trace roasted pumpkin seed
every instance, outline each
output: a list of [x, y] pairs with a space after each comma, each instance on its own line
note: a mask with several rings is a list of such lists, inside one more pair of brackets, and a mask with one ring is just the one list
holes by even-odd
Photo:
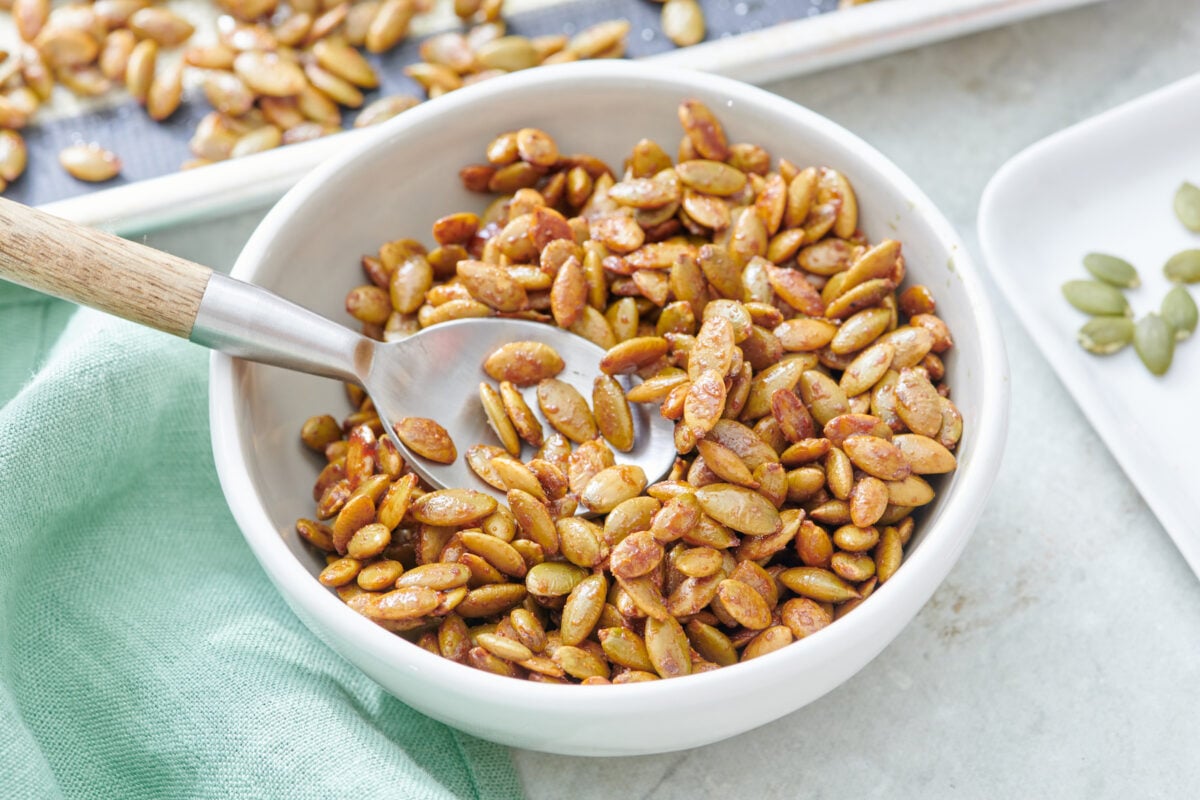
[[843, 579], [829, 570], [813, 567], [799, 567], [786, 570], [779, 574], [778, 579], [787, 587], [801, 596], [822, 602], [840, 602], [858, 597], [859, 593]]
[[272, 97], [288, 97], [298, 95], [304, 88], [307, 83], [304, 73], [298, 65], [280, 57], [276, 54], [257, 51], [248, 51], [240, 54], [235, 58], [233, 66], [236, 74], [245, 84], [257, 94]]
[[623, 452], [631, 451], [635, 442], [635, 431], [631, 408], [620, 384], [612, 376], [602, 375], [594, 379], [592, 409], [599, 433], [614, 447]]
[[580, 497], [583, 504], [595, 513], [609, 513], [621, 503], [639, 495], [646, 486], [646, 477], [641, 467], [631, 464], [623, 464], [602, 469], [588, 482]]
[[421, 495], [411, 504], [411, 514], [416, 521], [433, 525], [451, 526], [475, 523], [492, 513], [496, 507], [496, 500], [487, 494], [470, 489], [441, 489]]
[[411, 450], [424, 458], [440, 463], [453, 463], [457, 457], [457, 451], [447, 431], [439, 424], [433, 420], [425, 418], [405, 417], [395, 424], [395, 430], [402, 443]]
[[556, 430], [574, 442], [581, 443], [595, 438], [598, 434], [596, 423], [586, 401], [574, 387], [567, 383], [553, 378], [548, 378], [538, 382], [536, 393], [539, 407], [549, 423]]
[[482, 368], [489, 376], [498, 381], [507, 381], [521, 387], [533, 385], [559, 374], [565, 365], [560, 355], [551, 347], [542, 343], [529, 341], [519, 341], [503, 345], [487, 357]]
[[560, 630], [561, 641], [566, 645], [577, 645], [589, 637], [600, 618], [608, 588], [604, 575], [591, 575], [578, 583], [571, 591], [567, 598], [562, 611]]
[[778, 510], [765, 498], [753, 490], [737, 485], [719, 483], [697, 489], [696, 498], [704, 512], [717, 521], [737, 531], [750, 535], [763, 536], [775, 533], [782, 525]]
[[661, 24], [664, 34], [676, 45], [681, 47], [696, 44], [703, 40], [705, 35], [705, 20], [703, 11], [697, 0], [668, 0], [664, 3], [661, 15]]
[[0, 178], [7, 182], [15, 181], [24, 171], [27, 163], [27, 149], [23, 138], [17, 131], [3, 130], [0, 134]]
[[59, 161], [63, 168], [73, 177], [79, 180], [90, 182], [100, 182], [109, 180], [117, 176], [121, 169], [121, 162], [116, 154], [103, 148], [96, 143], [69, 146], [60, 152]]
[[789, 628], [782, 625], [778, 625], [767, 628], [752, 638], [743, 649], [741, 661], [747, 661], [775, 651], [793, 642], [794, 638]]
[[645, 641], [647, 652], [656, 672], [663, 678], [677, 677], [688, 674], [692, 671], [692, 661], [690, 653], [690, 643], [678, 621], [674, 618], [669, 616], [664, 619], [648, 618], [645, 627]]

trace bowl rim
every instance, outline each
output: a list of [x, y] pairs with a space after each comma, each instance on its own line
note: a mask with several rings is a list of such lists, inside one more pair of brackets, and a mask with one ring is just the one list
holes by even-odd
[[[972, 533], [997, 475], [1007, 434], [1009, 373], [1000, 327], [971, 254], [947, 219], [905, 173], [867, 142], [822, 115], [785, 98], [735, 80], [693, 70], [640, 65], [630, 62], [602, 60], [552, 66], [510, 74], [442, 96], [437, 103], [424, 103], [382, 124], [377, 132], [320, 165], [297, 184], [266, 214], [239, 255], [231, 275], [245, 280], [267, 254], [279, 228], [337, 172], [402, 140], [410, 128], [430, 118], [452, 113], [482, 97], [558, 86], [578, 89], [581, 83], [609, 84], [615, 81], [668, 86], [685, 97], [688, 92], [722, 93], [798, 127], [838, 141], [885, 181], [904, 193], [914, 211], [925, 221], [946, 253], [950, 253], [974, 315], [982, 361], [972, 470], [959, 476], [955, 492], [937, 520], [923, 531], [922, 545], [905, 560], [905, 567], [873, 593], [882, 597], [907, 594], [919, 599], [901, 631], [942, 582]], [[229, 507], [253, 553], [286, 600], [307, 625], [310, 618], [351, 640], [375, 661], [402, 670], [419, 671], [425, 680], [459, 697], [528, 708], [550, 703], [563, 713], [595, 712], [602, 705], [607, 715], [662, 710], [706, 690], [710, 697], [730, 698], [750, 692], [801, 662], [824, 663], [823, 653], [836, 653], [863, 646], [886, 621], [888, 602], [865, 603], [852, 614], [806, 638], [807, 644], [785, 648], [754, 660], [676, 680], [626, 684], [598, 692], [497, 676], [449, 661], [395, 635], [359, 615], [318, 582], [290, 550], [267, 515], [262, 497], [251, 481], [235, 421], [237, 359], [214, 351], [210, 363], [210, 423], [214, 460]], [[930, 586], [921, 583], [930, 573], [941, 576]], [[890, 636], [875, 648], [876, 653], [892, 640]]]

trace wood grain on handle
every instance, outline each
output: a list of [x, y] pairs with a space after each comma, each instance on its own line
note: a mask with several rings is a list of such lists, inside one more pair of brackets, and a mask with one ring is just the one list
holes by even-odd
[[67, 221], [11, 201], [0, 199], [0, 278], [188, 339], [212, 271], [208, 268], [137, 243]]

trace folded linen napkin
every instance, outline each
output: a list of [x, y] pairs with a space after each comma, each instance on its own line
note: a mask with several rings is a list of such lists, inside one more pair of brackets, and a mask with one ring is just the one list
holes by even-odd
[[207, 352], [193, 345], [85, 309], [70, 317], [73, 307], [0, 282], [0, 707], [0, 798], [406, 798], [513, 798], [522, 794], [506, 750], [458, 732], [409, 709], [319, 642], [287, 608], [246, 547], [222, 497], [211, 456], [207, 416]]

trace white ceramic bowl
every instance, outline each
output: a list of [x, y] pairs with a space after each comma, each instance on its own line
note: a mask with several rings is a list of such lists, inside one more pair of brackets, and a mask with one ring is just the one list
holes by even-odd
[[324, 564], [299, 541], [292, 528], [297, 517], [311, 515], [316, 464], [297, 441], [302, 420], [315, 413], [348, 411], [340, 384], [214, 355], [211, 371], [211, 419], [215, 458], [224, 492], [249, 545], [293, 610], [324, 642], [406, 703], [439, 720], [487, 739], [536, 750], [583, 755], [646, 754], [703, 745], [749, 730], [798, 709], [839, 685], [875, 657], [905, 626], [933, 593], [959, 556], [979, 516], [1000, 462], [1007, 421], [1007, 367], [998, 327], [970, 256], [951, 227], [919, 189], [880, 153], [825, 118], [763, 90], [711, 75], [649, 68], [633, 63], [598, 61], [519, 73], [462, 90], [407, 112], [317, 170], [280, 201], [255, 232], [233, 270], [234, 276], [266, 287], [334, 319], [347, 321], [342, 305], [346, 291], [362, 281], [357, 259], [386, 240], [408, 235], [426, 240], [433, 220], [449, 212], [482, 208], [487, 200], [462, 189], [456, 176], [460, 166], [481, 161], [485, 145], [499, 132], [532, 125], [550, 131], [565, 152], [592, 152], [618, 167], [640, 137], [654, 138], [672, 152], [681, 135], [675, 109], [682, 98], [697, 97], [717, 112], [733, 141], [751, 141], [798, 163], [833, 166], [851, 178], [861, 205], [861, 226], [872, 240], [893, 236], [903, 242], [910, 282], [929, 284], [958, 343], [946, 360], [955, 400], [966, 419], [957, 472], [941, 483], [939, 497], [924, 516], [900, 571], [852, 614], [810, 637], [752, 662], [676, 680], [606, 687], [544, 685], [497, 677], [434, 656], [355, 614], [313, 578]]

